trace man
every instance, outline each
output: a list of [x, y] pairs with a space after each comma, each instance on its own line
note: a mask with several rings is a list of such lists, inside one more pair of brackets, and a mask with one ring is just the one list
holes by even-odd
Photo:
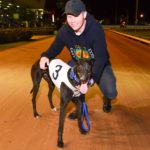
[[[60, 28], [58, 33], [53, 43], [48, 50], [43, 53], [40, 62], [40, 68], [42, 69], [46, 69], [45, 64], [49, 65], [49, 58], [54, 58], [61, 52], [65, 45], [67, 47], [69, 51], [72, 58], [72, 60], [68, 62], [72, 67], [76, 62], [76, 61], [83, 58], [90, 59], [94, 59], [93, 71], [92, 76], [94, 80], [94, 82], [98, 85], [104, 96], [103, 97], [103, 111], [108, 113], [111, 109], [111, 100], [115, 98], [117, 96], [116, 83], [116, 79], [112, 70], [111, 64], [109, 60], [109, 55], [107, 49], [104, 32], [101, 25], [95, 20], [93, 16], [89, 14], [86, 10], [85, 4], [80, 0], [69, 0], [66, 4], [65, 9], [66, 19], [67, 23]], [[75, 117], [75, 112], [70, 115], [71, 119]]]

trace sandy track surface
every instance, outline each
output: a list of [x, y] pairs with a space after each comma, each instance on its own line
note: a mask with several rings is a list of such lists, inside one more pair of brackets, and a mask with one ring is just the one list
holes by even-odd
[[[91, 87], [86, 95], [86, 99], [89, 110], [89, 117], [91, 124], [91, 131], [86, 135], [81, 135], [77, 126], [77, 121], [70, 121], [66, 116], [64, 130], [64, 141], [65, 145], [64, 149], [69, 150], [134, 150], [132, 149], [141, 150], [150, 150], [150, 94], [149, 90], [150, 84], [150, 55], [149, 46], [131, 40], [107, 31], [106, 33], [109, 52], [110, 50], [111, 59], [117, 79], [118, 92], [119, 92], [117, 99], [113, 103], [113, 108], [111, 113], [104, 113], [102, 110], [102, 95], [97, 86]], [[41, 53], [48, 48], [53, 39], [54, 38], [48, 38], [37, 41], [28, 43], [11, 48], [8, 48], [0, 52], [0, 132], [0, 150], [57, 150], [57, 135], [59, 111], [59, 94], [57, 90], [54, 91], [53, 98], [54, 103], [58, 110], [57, 112], [51, 112], [47, 97], [48, 89], [46, 82], [43, 80], [41, 84], [37, 99], [37, 108], [42, 117], [39, 119], [34, 119], [32, 109], [30, 89], [31, 91], [32, 85], [30, 75], [30, 69], [32, 64], [39, 58]], [[59, 55], [59, 57], [66, 61], [69, 59], [67, 50], [65, 48], [64, 52]], [[68, 107], [66, 115], [74, 109], [74, 106], [71, 102]]]

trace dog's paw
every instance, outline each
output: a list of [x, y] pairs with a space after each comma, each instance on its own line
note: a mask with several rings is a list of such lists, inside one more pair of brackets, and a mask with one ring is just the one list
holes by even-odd
[[76, 112], [71, 112], [68, 116], [68, 117], [70, 120], [74, 120], [77, 119], [77, 116]]
[[40, 117], [41, 116], [36, 116], [35, 119], [39, 119]]
[[39, 119], [41, 116], [37, 113], [35, 113], [34, 116], [34, 118]]
[[55, 107], [51, 110], [54, 112], [58, 111], [57, 110], [57, 108]]
[[62, 141], [58, 141], [57, 146], [61, 148], [65, 147], [64, 146], [64, 143]]
[[80, 133], [84, 135], [85, 135], [89, 132], [82, 129], [80, 129]]

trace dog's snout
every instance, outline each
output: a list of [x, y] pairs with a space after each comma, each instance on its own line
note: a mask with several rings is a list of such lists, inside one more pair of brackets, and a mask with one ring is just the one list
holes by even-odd
[[[83, 84], [87, 83], [90, 78], [91, 74], [87, 73], [85, 74], [84, 74], [81, 76], [79, 76], [80, 83]], [[81, 75], [81, 74], [80, 73], [80, 75]]]
[[82, 76], [80, 79], [81, 84], [84, 84], [88, 82], [89, 78], [89, 76]]
[[84, 84], [88, 82], [85, 80], [80, 80], [81, 84]]
[[80, 61], [78, 62], [80, 62], [78, 67], [77, 68], [77, 73], [80, 83], [83, 84], [87, 83], [91, 77], [92, 70], [90, 65], [89, 65], [88, 61], [82, 60]]

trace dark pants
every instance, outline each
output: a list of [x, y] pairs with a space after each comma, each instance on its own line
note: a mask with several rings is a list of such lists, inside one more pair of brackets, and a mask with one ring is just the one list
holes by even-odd
[[111, 65], [107, 65], [104, 69], [101, 77], [99, 83], [97, 83], [100, 89], [105, 97], [106, 98], [110, 99], [114, 99], [117, 95], [116, 82], [116, 78], [113, 72], [112, 67]]
[[[116, 82], [116, 78], [113, 72], [112, 67], [111, 65], [107, 65], [107, 67], [106, 65], [101, 76], [99, 83], [96, 84], [99, 86], [99, 87], [105, 98], [110, 99], [114, 99], [117, 95]], [[72, 60], [67, 63], [71, 66], [73, 66], [77, 63], [76, 62]]]

